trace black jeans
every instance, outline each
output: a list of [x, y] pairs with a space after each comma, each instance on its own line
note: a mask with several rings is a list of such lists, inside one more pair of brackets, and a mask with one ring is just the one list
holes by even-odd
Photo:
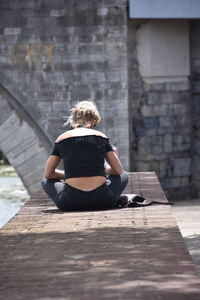
[[59, 180], [43, 179], [42, 182], [42, 186], [44, 190], [47, 194], [53, 201], [57, 207], [61, 210], [66, 211], [75, 211], [98, 210], [110, 209], [114, 208], [119, 197], [125, 188], [128, 182], [128, 175], [125, 171], [120, 175], [109, 175], [105, 183], [99, 187], [91, 191], [83, 191], [75, 188]]

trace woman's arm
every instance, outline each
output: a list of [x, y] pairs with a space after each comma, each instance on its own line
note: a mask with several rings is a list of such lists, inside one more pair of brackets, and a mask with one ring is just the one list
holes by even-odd
[[44, 173], [44, 177], [47, 179], [64, 179], [64, 171], [62, 170], [56, 169], [60, 161], [60, 157], [55, 155], [50, 155], [46, 163]]
[[110, 175], [121, 175], [123, 171], [123, 168], [121, 163], [117, 155], [114, 151], [110, 151], [106, 153], [105, 158], [107, 162], [110, 165], [105, 168], [107, 174]]

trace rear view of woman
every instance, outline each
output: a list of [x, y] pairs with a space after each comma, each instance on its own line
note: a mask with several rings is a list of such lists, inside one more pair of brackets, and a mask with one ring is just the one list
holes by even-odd
[[[46, 163], [42, 185], [45, 191], [59, 209], [65, 211], [101, 210], [114, 208], [119, 197], [125, 188], [128, 182], [128, 175], [123, 169], [122, 165], [107, 136], [99, 131], [95, 130], [96, 125], [101, 119], [95, 103], [91, 101], [80, 101], [72, 108], [70, 117], [66, 123], [70, 124], [72, 129], [65, 132], [59, 136], [55, 142], [53, 149]], [[63, 160], [64, 171], [57, 169], [60, 160]], [[105, 167], [105, 161], [107, 162]]]

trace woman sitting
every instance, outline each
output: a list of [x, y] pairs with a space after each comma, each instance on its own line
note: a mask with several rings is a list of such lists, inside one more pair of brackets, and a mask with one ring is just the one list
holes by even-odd
[[[91, 101], [82, 101], [77, 103], [71, 111], [71, 115], [66, 124], [70, 124], [72, 129], [65, 132], [59, 136], [55, 142], [53, 149], [46, 163], [42, 185], [45, 191], [59, 209], [65, 211], [105, 210], [115, 208], [118, 199], [128, 183], [128, 175], [123, 169], [122, 165], [107, 136], [99, 131], [95, 130], [96, 125], [101, 119], [95, 103]], [[64, 171], [56, 169], [61, 159], [63, 159]]]

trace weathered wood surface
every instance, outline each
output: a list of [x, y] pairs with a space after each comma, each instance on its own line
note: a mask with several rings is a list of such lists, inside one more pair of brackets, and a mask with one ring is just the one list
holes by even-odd
[[[0, 268], [0, 299], [13, 300], [72, 300], [76, 299], [97, 300], [102, 299], [169, 300], [195, 300], [200, 299], [200, 280], [196, 273], [195, 267], [183, 240], [169, 205], [155, 205], [143, 208], [129, 208], [109, 211], [77, 212], [64, 213], [57, 210], [43, 192], [39, 190], [26, 204], [14, 218], [0, 230], [0, 257], [1, 261]], [[133, 192], [141, 194], [148, 198], [167, 201], [154, 172], [147, 173], [131, 173], [127, 193]]]

